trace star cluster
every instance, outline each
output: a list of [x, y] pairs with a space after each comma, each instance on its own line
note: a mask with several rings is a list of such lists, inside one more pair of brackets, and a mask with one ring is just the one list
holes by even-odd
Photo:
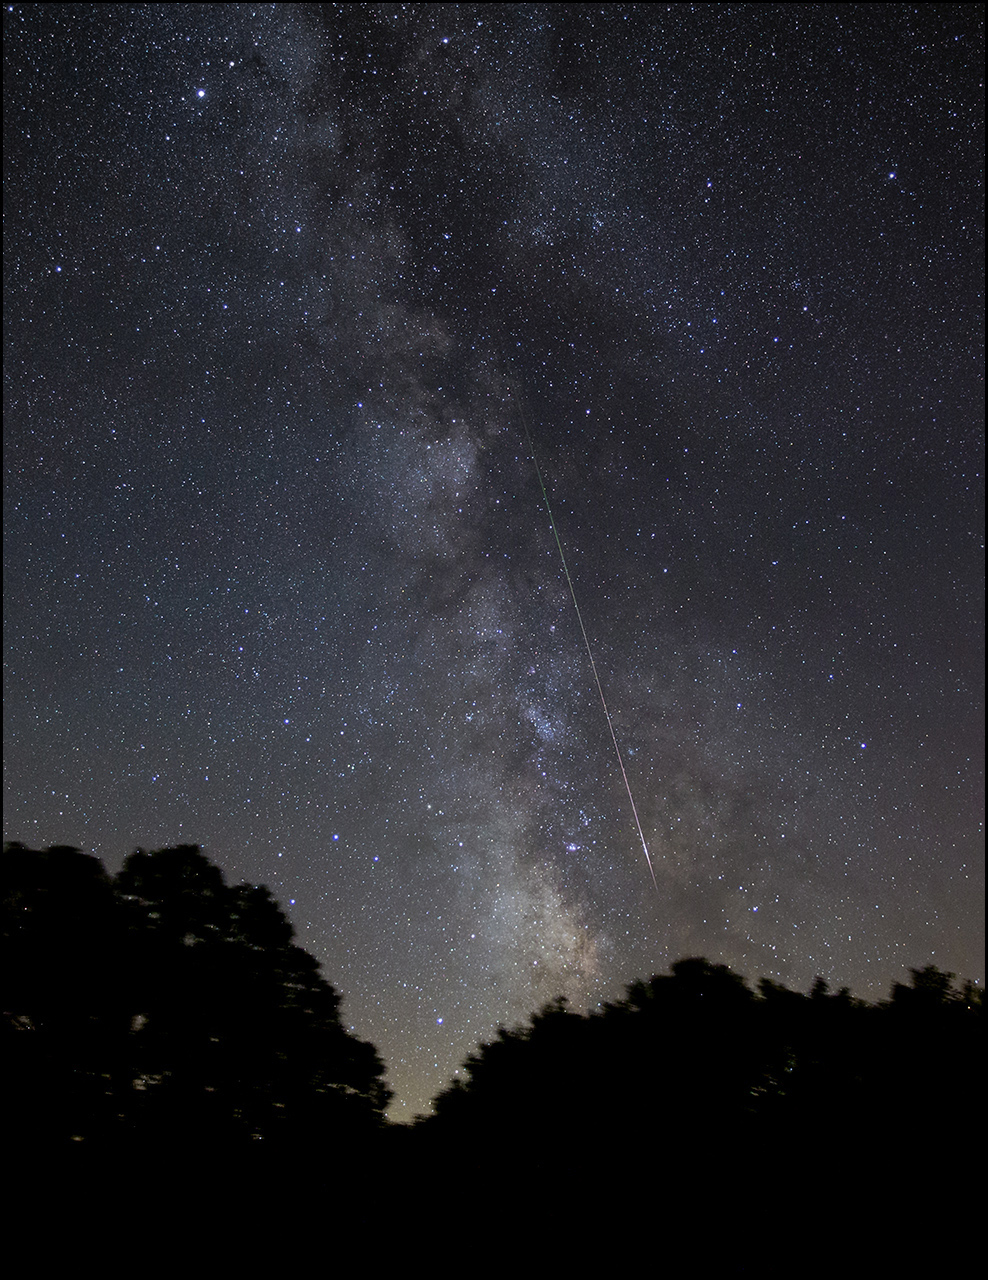
[[[196, 841], [233, 878], [268, 883], [344, 998], [348, 1018], [386, 1057], [399, 1119], [421, 1111], [477, 1042], [561, 993], [586, 1008], [689, 953], [805, 987], [818, 974], [874, 998], [913, 964], [982, 977], [982, 189], [982, 19], [976, 5], [173, 5], [5, 6], [6, 836], [31, 844], [78, 843], [116, 866], [130, 849]], [[542, 497], [527, 422], [656, 869], [657, 894], [647, 870]]]

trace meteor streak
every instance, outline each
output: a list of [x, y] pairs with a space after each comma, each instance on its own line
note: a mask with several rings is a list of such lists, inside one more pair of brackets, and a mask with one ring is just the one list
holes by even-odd
[[520, 400], [517, 401], [519, 413], [525, 432], [530, 453], [539, 482], [565, 576], [578, 620], [601, 703], [622, 776], [652, 882], [658, 893], [658, 887], [653, 865], [625, 766], [599, 675], [571, 576], [567, 564], [562, 544], [553, 515], [548, 494], [535, 451], [532, 435]]

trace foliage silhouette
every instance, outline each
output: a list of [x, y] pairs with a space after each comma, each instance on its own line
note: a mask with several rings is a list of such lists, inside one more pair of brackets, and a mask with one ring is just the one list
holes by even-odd
[[[933, 1221], [902, 1223], [901, 1196], [922, 1194], [937, 1170], [970, 1165], [968, 1130], [984, 1061], [981, 993], [932, 968], [913, 972], [911, 985], [894, 987], [892, 1000], [873, 1006], [817, 981], [807, 996], [765, 979], [754, 989], [724, 966], [690, 958], [673, 964], [670, 974], [631, 984], [623, 999], [584, 1017], [558, 1002], [469, 1055], [461, 1075], [436, 1098], [434, 1114], [419, 1121], [415, 1172], [427, 1186], [451, 1167], [471, 1168], [469, 1182], [447, 1193], [450, 1219], [461, 1225], [464, 1244], [486, 1224], [510, 1221], [537, 1247], [539, 1222], [569, 1222], [582, 1245], [572, 1256], [584, 1265], [599, 1241], [609, 1262], [631, 1231], [640, 1253], [650, 1223], [661, 1227], [663, 1253], [673, 1269], [698, 1274], [831, 1274], [852, 1249], [859, 1268], [891, 1267], [909, 1275], [943, 1257], [944, 1239]], [[852, 1241], [841, 1218], [876, 1224]], [[428, 1209], [424, 1199], [408, 1208], [409, 1230]], [[837, 1203], [843, 1212], [830, 1224], [825, 1206]]]
[[713, 1152], [729, 1168], [735, 1151], [768, 1163], [799, 1160], [810, 1150], [821, 1177], [845, 1163], [853, 1152], [867, 1151], [869, 1159], [917, 1161], [950, 1140], [966, 1116], [983, 1061], [982, 1000], [975, 988], [955, 989], [952, 975], [930, 968], [914, 972], [911, 986], [896, 985], [890, 1001], [872, 1006], [818, 982], [806, 996], [764, 979], [755, 990], [724, 966], [690, 958], [673, 964], [671, 974], [632, 984], [622, 1000], [588, 1016], [576, 1015], [559, 1003], [547, 1007], [525, 1027], [505, 1032], [467, 1058], [462, 1075], [436, 1098], [434, 1116], [421, 1123], [434, 1142], [524, 1149], [534, 1168], [551, 1152], [551, 1160], [578, 1161], [588, 1153], [618, 1169], [642, 1148], [663, 1152], [663, 1163], [681, 1171], [708, 1166]]
[[[434, 1115], [412, 1127], [382, 1125], [388, 1094], [377, 1052], [341, 1025], [339, 1000], [266, 888], [228, 884], [195, 846], [133, 853], [113, 878], [96, 859], [64, 846], [35, 852], [14, 844], [3, 855], [4, 1009], [2, 1026], [8, 1150], [43, 1160], [48, 1202], [80, 1203], [79, 1222], [91, 1221], [111, 1192], [138, 1248], [155, 1224], [218, 1210], [321, 1215], [329, 1197], [353, 1228], [373, 1233], [383, 1207], [397, 1240], [409, 1239], [430, 1219], [441, 1224], [446, 1247], [473, 1247], [476, 1235], [507, 1223], [535, 1248], [546, 1221], [646, 1222], [656, 1215], [690, 1248], [690, 1269], [731, 1275], [828, 1249], [819, 1206], [834, 1198], [878, 1223], [897, 1221], [900, 1189], [919, 1194], [934, 1170], [970, 1164], [972, 1104], [983, 1075], [982, 992], [931, 966], [916, 970], [880, 1004], [867, 1004], [818, 980], [806, 995], [764, 978], [754, 988], [727, 967], [697, 958], [678, 960], [669, 973], [631, 984], [621, 999], [583, 1015], [559, 999], [471, 1054], [457, 1079], [436, 1098]], [[902, 1261], [912, 1263], [918, 1237], [898, 1233]], [[871, 1262], [888, 1265], [892, 1244], [884, 1237]]]
[[26, 1149], [54, 1152], [72, 1143], [103, 1149], [157, 1150], [187, 1157], [194, 1151], [230, 1154], [259, 1145], [295, 1155], [351, 1145], [380, 1126], [389, 1097], [377, 1052], [342, 1026], [338, 993], [322, 978], [315, 960], [293, 942], [293, 929], [266, 888], [226, 885], [221, 871], [192, 846], [131, 854], [113, 880], [96, 859], [66, 847], [37, 852], [10, 845], [4, 855], [3, 929], [9, 979], [4, 1029], [14, 1139]]

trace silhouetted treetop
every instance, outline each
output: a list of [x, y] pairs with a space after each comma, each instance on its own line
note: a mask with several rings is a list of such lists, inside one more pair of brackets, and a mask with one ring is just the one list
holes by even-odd
[[194, 845], [133, 853], [117, 876], [109, 877], [98, 860], [68, 847], [36, 851], [10, 845], [3, 855], [3, 927], [8, 977], [3, 1031], [15, 1075], [7, 1095], [28, 1144], [154, 1142], [172, 1147], [219, 1146], [229, 1149], [256, 1141], [300, 1147], [350, 1140], [380, 1124], [389, 1096], [377, 1052], [342, 1026], [339, 995], [321, 975], [317, 962], [293, 942], [293, 928], [266, 887], [226, 884], [222, 873]]
[[874, 1005], [852, 998], [846, 988], [832, 994], [820, 979], [807, 996], [764, 978], [755, 990], [726, 966], [691, 957], [674, 963], [670, 973], [630, 984], [624, 998], [589, 1015], [577, 1015], [558, 1002], [535, 1015], [525, 1027], [503, 1031], [468, 1057], [461, 1076], [439, 1095], [425, 1129], [439, 1137], [524, 1144], [575, 1159], [589, 1150], [614, 1162], [632, 1157], [632, 1149], [655, 1147], [669, 1160], [692, 1161], [703, 1151], [757, 1143], [828, 1145], [840, 1134], [846, 1144], [867, 1131], [890, 1150], [903, 1140], [902, 1109], [908, 1110], [914, 1150], [937, 1141], [941, 1126], [954, 1110], [956, 1123], [973, 1098], [983, 1055], [981, 996], [971, 985], [956, 991], [951, 976], [931, 967], [912, 971], [912, 985], [895, 984], [891, 1001]]

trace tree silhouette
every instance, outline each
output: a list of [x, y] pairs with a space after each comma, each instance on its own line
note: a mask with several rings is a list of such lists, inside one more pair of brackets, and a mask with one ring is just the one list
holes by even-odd
[[82, 1141], [86, 1135], [114, 1128], [116, 1112], [112, 1098], [116, 1066], [129, 1023], [122, 999], [120, 963], [125, 937], [111, 882], [98, 860], [61, 845], [36, 853], [13, 844], [4, 851], [2, 928], [5, 1017], [2, 1026], [8, 1136], [13, 1145]]
[[293, 942], [293, 929], [266, 888], [226, 885], [222, 873], [194, 846], [133, 853], [112, 881], [96, 859], [64, 847], [37, 852], [10, 845], [4, 855], [3, 930], [10, 976], [4, 1032], [12, 1074], [6, 1089], [18, 1141], [31, 1148], [55, 1150], [75, 1142], [106, 1150], [128, 1147], [190, 1156], [194, 1151], [233, 1152], [258, 1144], [299, 1154], [350, 1146], [380, 1125], [389, 1096], [376, 1050], [343, 1028], [338, 994], [321, 975], [316, 961]]
[[914, 972], [911, 986], [896, 985], [891, 1001], [873, 1006], [817, 982], [808, 996], [763, 979], [756, 992], [728, 968], [698, 958], [675, 962], [670, 974], [631, 984], [623, 999], [593, 1015], [579, 1016], [558, 1002], [534, 1017], [527, 1027], [502, 1032], [467, 1058], [462, 1075], [436, 1099], [434, 1116], [423, 1123], [433, 1142], [529, 1151], [532, 1168], [550, 1151], [553, 1160], [578, 1161], [589, 1155], [615, 1170], [638, 1167], [642, 1149], [662, 1153], [660, 1168], [698, 1175], [714, 1161], [729, 1169], [742, 1151], [750, 1169], [800, 1168], [814, 1184], [853, 1177], [856, 1168], [909, 1167], [954, 1138], [972, 1098], [983, 1060], [981, 1002], [972, 986], [955, 991], [951, 976], [932, 967]]
[[[436, 1098], [435, 1114], [412, 1130], [395, 1126], [379, 1139], [388, 1094], [377, 1052], [342, 1026], [339, 997], [294, 939], [291, 925], [266, 888], [230, 885], [196, 846], [134, 852], [115, 878], [77, 849], [7, 847], [3, 859], [5, 1134], [12, 1154], [42, 1156], [47, 1204], [61, 1178], [61, 1204], [76, 1203], [80, 1229], [96, 1218], [109, 1189], [135, 1249], [163, 1222], [196, 1211], [219, 1222], [215, 1209], [308, 1213], [314, 1223], [329, 1200], [369, 1233], [384, 1195], [395, 1238], [406, 1239], [432, 1216], [448, 1246], [465, 1247], [507, 1223], [535, 1248], [548, 1221], [616, 1223], [622, 1236], [660, 1219], [668, 1239], [688, 1241], [692, 1269], [724, 1275], [743, 1272], [813, 1254], [843, 1259], [843, 1242], [815, 1206], [834, 1201], [893, 1229], [874, 1242], [871, 1263], [913, 1263], [922, 1232], [899, 1211], [901, 1188], [916, 1196], [935, 1171], [970, 1164], [972, 1102], [983, 1075], [982, 993], [932, 966], [916, 969], [880, 1004], [868, 1004], [818, 979], [805, 995], [763, 978], [755, 989], [725, 966], [692, 957], [626, 989], [624, 997], [585, 1016], [558, 1000], [471, 1053], [456, 1081]], [[940, 1236], [928, 1229], [923, 1249], [941, 1248]]]

